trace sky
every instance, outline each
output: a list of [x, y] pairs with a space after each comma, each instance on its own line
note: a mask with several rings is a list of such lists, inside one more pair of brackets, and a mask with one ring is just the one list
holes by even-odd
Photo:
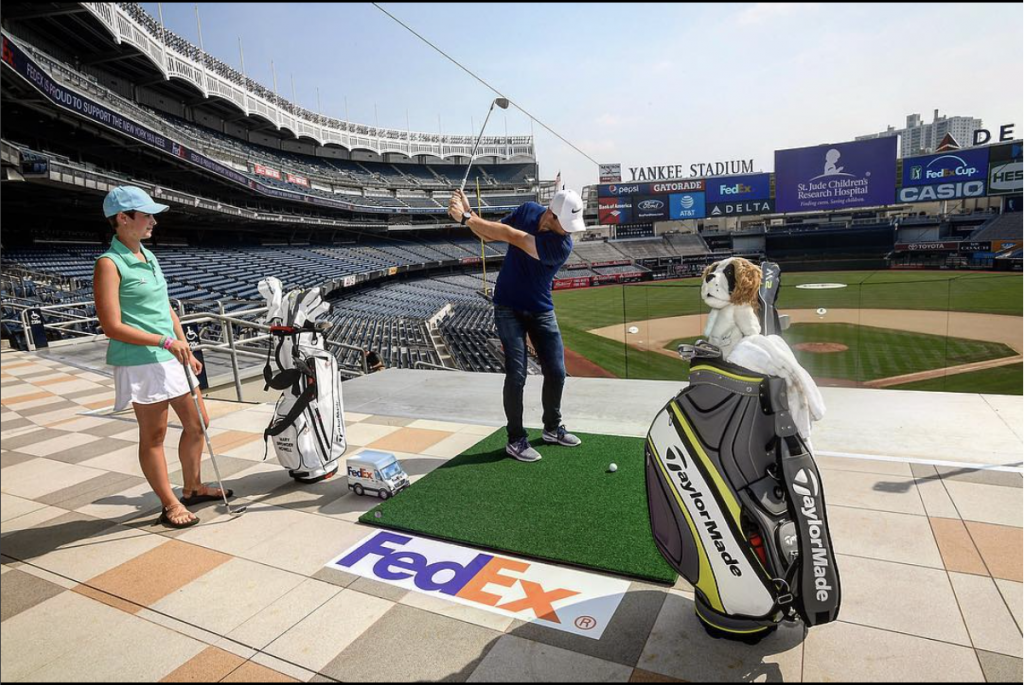
[[[916, 113], [930, 123], [936, 108], [941, 115], [978, 117], [997, 139], [1000, 125], [1014, 124], [1014, 137], [1024, 136], [1024, 4], [749, 4], [424, 4], [384, 3], [380, 5], [486, 82], [475, 79], [370, 3], [199, 3], [198, 8], [205, 51], [240, 70], [240, 39], [246, 74], [273, 90], [276, 71], [278, 93], [296, 103], [314, 111], [320, 108], [326, 115], [384, 127], [477, 136], [493, 98], [500, 94], [513, 101], [508, 111], [494, 110], [486, 134], [533, 135], [541, 179], [551, 179], [560, 171], [565, 185], [578, 189], [598, 181], [597, 163], [621, 163], [625, 181], [630, 167], [677, 165], [751, 159], [755, 170], [774, 171], [774, 150], [853, 140], [857, 136], [905, 126], [906, 115]], [[195, 4], [166, 2], [161, 7], [166, 28], [199, 45]], [[541, 122], [585, 153], [575, 150], [537, 123]], [[142, 3], [147, 11], [159, 18], [158, 3]]]

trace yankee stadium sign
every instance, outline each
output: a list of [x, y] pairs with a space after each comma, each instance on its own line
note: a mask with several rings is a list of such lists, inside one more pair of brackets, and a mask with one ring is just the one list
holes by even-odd
[[[700, 163], [690, 164], [689, 171], [689, 177], [704, 177], [751, 173], [754, 171], [753, 159], [718, 162]], [[649, 181], [679, 179], [685, 176], [683, 165], [669, 165], [667, 166], [631, 167], [629, 169], [632, 176], [631, 181]]]

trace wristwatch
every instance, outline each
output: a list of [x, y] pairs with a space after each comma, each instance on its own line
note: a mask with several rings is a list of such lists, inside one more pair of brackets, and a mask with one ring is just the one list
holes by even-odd
[[467, 211], [463, 213], [462, 218], [460, 224], [463, 226], [465, 226], [470, 218], [472, 218], [472, 213], [469, 211]]

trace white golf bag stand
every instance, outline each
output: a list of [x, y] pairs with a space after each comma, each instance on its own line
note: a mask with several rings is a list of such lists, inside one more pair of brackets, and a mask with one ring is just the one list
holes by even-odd
[[334, 476], [346, 447], [341, 380], [336, 359], [327, 351], [323, 329], [316, 319], [329, 311], [330, 304], [322, 300], [320, 287], [307, 290], [296, 289], [283, 296], [281, 281], [273, 276], [259, 282], [259, 292], [268, 300], [267, 322], [272, 329], [267, 361], [264, 371], [265, 387], [283, 390], [270, 424], [264, 433], [264, 441], [272, 437], [278, 460], [295, 480], [305, 483], [313, 483]]

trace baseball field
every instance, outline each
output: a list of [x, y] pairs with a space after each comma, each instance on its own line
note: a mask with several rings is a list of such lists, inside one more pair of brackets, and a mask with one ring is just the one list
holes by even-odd
[[[777, 303], [780, 313], [789, 315], [793, 326], [783, 334], [801, 362], [821, 384], [902, 389], [1011, 394], [1022, 393], [1022, 301], [1024, 280], [1020, 274], [963, 272], [879, 271], [867, 272], [784, 273]], [[555, 292], [555, 306], [567, 351], [567, 364], [570, 375], [604, 375], [625, 378], [686, 380], [689, 366], [674, 352], [677, 343], [702, 336], [708, 310], [700, 298], [700, 279], [689, 279]]]

